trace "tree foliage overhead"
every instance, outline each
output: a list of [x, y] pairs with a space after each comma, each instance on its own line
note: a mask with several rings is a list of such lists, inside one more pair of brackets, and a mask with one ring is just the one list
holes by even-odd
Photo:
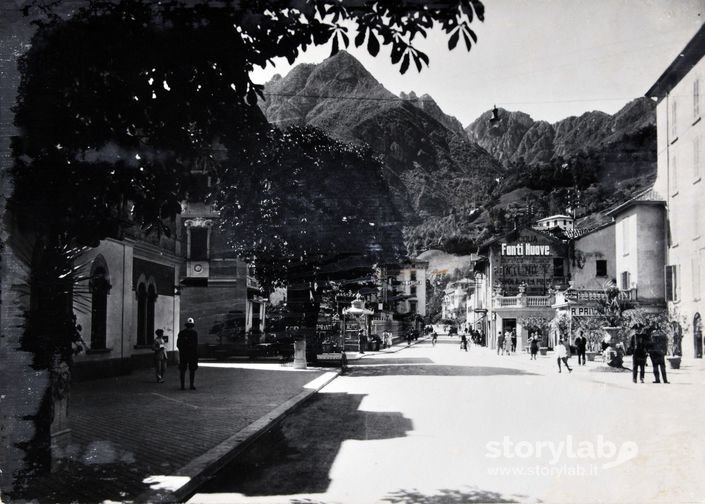
[[[484, 19], [484, 6], [479, 0], [438, 2], [404, 1], [400, 2], [313, 0], [263, 1], [191, 0], [89, 0], [74, 3], [36, 0], [25, 10], [43, 14], [29, 52], [21, 59], [22, 80], [15, 121], [22, 133], [15, 146], [18, 203], [57, 217], [47, 228], [59, 229], [87, 243], [118, 232], [128, 203], [129, 218], [148, 226], [159, 226], [163, 218], [176, 213], [190, 183], [189, 172], [194, 163], [210, 157], [214, 142], [226, 144], [230, 163], [244, 154], [251, 123], [259, 121], [258, 114], [244, 104], [254, 105], [261, 88], [250, 80], [251, 71], [283, 56], [292, 63], [303, 49], [332, 41], [333, 53], [352, 42], [376, 55], [382, 46], [390, 46], [392, 62], [404, 73], [412, 61], [420, 71], [429, 58], [413, 45], [435, 24], [446, 34], [451, 49], [462, 36], [468, 49], [476, 39], [470, 23]], [[51, 188], [44, 195], [35, 194], [39, 184]], [[66, 6], [81, 6], [72, 12]]]
[[292, 268], [304, 267], [317, 275], [334, 276], [339, 270], [368, 267], [375, 263], [400, 260], [404, 253], [400, 216], [392, 203], [389, 188], [382, 175], [382, 162], [369, 148], [346, 144], [326, 136], [322, 131], [312, 127], [292, 127], [282, 132], [272, 131], [262, 155], [252, 166], [230, 165], [223, 172], [220, 185], [214, 196], [221, 213], [221, 226], [238, 255], [256, 260], [259, 276], [267, 284], [278, 285], [287, 279]]

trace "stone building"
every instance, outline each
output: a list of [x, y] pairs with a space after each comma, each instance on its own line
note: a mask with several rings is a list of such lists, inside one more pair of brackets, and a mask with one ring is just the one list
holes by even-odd
[[657, 101], [657, 179], [654, 188], [665, 197], [667, 212], [667, 231], [664, 245], [667, 262], [665, 269], [665, 292], [669, 310], [673, 316], [680, 320], [686, 330], [683, 340], [683, 357], [701, 359], [703, 355], [702, 315], [704, 310], [703, 299], [703, 285], [705, 258], [705, 191], [702, 180], [705, 173], [703, 148], [705, 144], [705, 124], [702, 120], [705, 109], [702, 94], [705, 72], [705, 25], [699, 30], [645, 94]]

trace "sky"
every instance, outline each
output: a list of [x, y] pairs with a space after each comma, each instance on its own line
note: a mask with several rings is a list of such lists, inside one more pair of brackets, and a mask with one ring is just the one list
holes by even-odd
[[[348, 49], [386, 88], [396, 94], [413, 91], [418, 95], [430, 94], [446, 114], [455, 115], [465, 127], [494, 105], [509, 110], [527, 112], [533, 119], [552, 122], [593, 110], [615, 113], [631, 100], [644, 95], [705, 21], [705, 0], [484, 0], [486, 10], [485, 23], [474, 22], [473, 27], [480, 39], [469, 53], [461, 41], [453, 51], [448, 51], [446, 40], [440, 32], [434, 32], [419, 47], [430, 55], [430, 66], [419, 73], [414, 66], [404, 75], [399, 74], [398, 67], [391, 64], [388, 48], [383, 48], [376, 58], [351, 45]], [[292, 67], [284, 59], [276, 61], [276, 65], [254, 72], [253, 81], [263, 83], [276, 74], [286, 75]], [[301, 55], [294, 64], [320, 62], [330, 55], [330, 45], [311, 49]]]

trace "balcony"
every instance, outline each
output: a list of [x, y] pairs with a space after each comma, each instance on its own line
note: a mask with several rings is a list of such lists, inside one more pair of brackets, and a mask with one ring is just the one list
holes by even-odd
[[[516, 308], [525, 307], [529, 308], [546, 307], [551, 307], [556, 301], [556, 295], [538, 296], [525, 296], [517, 295], [515, 296], [495, 296], [494, 301], [494, 305], [496, 309], [507, 308]], [[565, 298], [573, 301], [582, 302], [599, 301], [608, 299], [605, 290], [575, 289], [569, 289], [565, 294]], [[637, 301], [637, 289], [631, 289], [620, 291], [618, 298], [621, 301]]]
[[522, 296], [519, 295], [515, 296], [499, 296], [495, 297], [495, 308], [514, 307], [512, 308], [521, 307], [528, 307], [532, 308], [541, 307], [550, 307], [554, 301], [554, 296]]

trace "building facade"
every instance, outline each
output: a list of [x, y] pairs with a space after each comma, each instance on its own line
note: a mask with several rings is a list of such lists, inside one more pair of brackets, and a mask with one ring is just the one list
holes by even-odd
[[647, 92], [646, 96], [657, 100], [657, 179], [655, 185], [656, 190], [665, 197], [667, 208], [667, 230], [664, 244], [667, 263], [664, 273], [665, 293], [670, 313], [681, 322], [685, 330], [683, 341], [683, 357], [701, 359], [703, 354], [702, 316], [705, 308], [703, 304], [703, 286], [705, 263], [705, 224], [703, 216], [705, 193], [702, 178], [705, 173], [703, 149], [705, 145], [705, 124], [702, 120], [705, 109], [705, 104], [701, 95], [705, 81], [705, 27], [701, 27], [692, 39]]
[[203, 355], [208, 355], [209, 349], [226, 346], [234, 351], [241, 350], [260, 342], [265, 329], [266, 300], [254, 275], [253, 267], [237, 256], [227, 243], [223, 234], [218, 231], [218, 212], [205, 203], [185, 203], [177, 220], [178, 254], [184, 259], [179, 273], [178, 289], [180, 294], [180, 324], [184, 323], [187, 318], [194, 318], [195, 326], [199, 333], [199, 344]]
[[128, 372], [134, 368], [151, 366], [153, 358], [152, 345], [156, 329], [162, 329], [168, 340], [168, 352], [176, 352], [175, 341], [179, 326], [180, 300], [176, 289], [178, 274], [182, 261], [175, 253], [175, 241], [161, 236], [150, 241], [129, 239], [121, 240], [106, 239], [83, 255], [81, 262], [85, 271], [81, 273], [82, 280], [75, 285], [73, 308], [78, 324], [82, 326], [81, 334], [87, 349], [75, 357], [74, 373], [79, 378], [86, 378], [119, 374]]
[[415, 259], [411, 259], [402, 264], [396, 277], [395, 295], [398, 299], [396, 305], [395, 312], [399, 314], [404, 314], [413, 313], [423, 317], [426, 315], [426, 271], [428, 266], [428, 262]]

